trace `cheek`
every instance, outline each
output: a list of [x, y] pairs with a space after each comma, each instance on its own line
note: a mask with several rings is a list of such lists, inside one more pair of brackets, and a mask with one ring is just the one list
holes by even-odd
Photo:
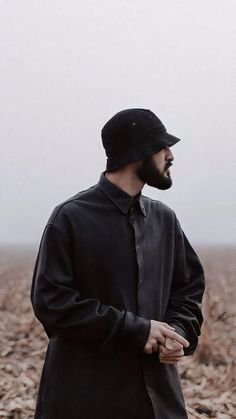
[[166, 161], [162, 161], [160, 164], [160, 169], [163, 173], [165, 171], [167, 162]]
[[156, 156], [156, 158], [154, 160], [155, 166], [158, 167], [161, 171], [165, 166], [165, 159], [161, 156]]
[[155, 167], [159, 169], [160, 172], [164, 172], [166, 167], [167, 161], [166, 162], [166, 157], [165, 153], [161, 151], [162, 152], [157, 153], [157, 154], [152, 156], [152, 162], [154, 163]]
[[166, 154], [164, 150], [162, 150], [162, 151], [158, 153], [155, 157], [156, 163], [160, 168], [164, 168], [167, 162], [166, 161]]

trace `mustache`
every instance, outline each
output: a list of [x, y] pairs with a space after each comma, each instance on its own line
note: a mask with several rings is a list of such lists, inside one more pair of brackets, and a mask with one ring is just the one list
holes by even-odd
[[173, 166], [172, 165], [171, 161], [168, 161], [166, 165], [165, 169], [166, 171], [169, 167]]

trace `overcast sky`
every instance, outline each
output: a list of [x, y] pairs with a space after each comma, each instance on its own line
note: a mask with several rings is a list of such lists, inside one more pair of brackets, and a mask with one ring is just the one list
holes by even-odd
[[185, 233], [192, 243], [236, 243], [236, 133], [235, 112], [236, 104], [235, 73], [236, 67], [235, 44], [236, 0], [230, 0], [95, 0], [46, 0], [0, 0], [0, 106], [1, 200], [0, 211], [1, 219], [0, 242], [30, 242], [38, 244], [44, 227], [54, 207], [76, 193], [97, 183], [106, 163], [105, 151], [102, 146], [100, 132], [103, 125], [115, 113], [125, 108], [138, 107], [151, 109], [163, 122], [169, 133], [181, 138], [181, 142], [172, 147], [175, 159], [172, 169], [173, 186], [165, 192], [147, 186], [143, 187], [143, 194], [162, 201], [174, 209]]

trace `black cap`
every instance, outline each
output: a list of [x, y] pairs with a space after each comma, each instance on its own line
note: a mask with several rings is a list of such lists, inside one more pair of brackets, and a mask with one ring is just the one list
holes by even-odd
[[169, 147], [181, 140], [167, 132], [165, 127], [158, 117], [151, 111], [147, 109], [134, 108], [129, 109], [123, 110], [115, 114], [104, 126], [101, 131], [103, 147], [104, 147], [107, 157], [107, 161], [106, 170], [115, 170], [129, 163], [137, 160], [141, 160], [148, 156], [158, 152], [162, 149], [168, 146]]

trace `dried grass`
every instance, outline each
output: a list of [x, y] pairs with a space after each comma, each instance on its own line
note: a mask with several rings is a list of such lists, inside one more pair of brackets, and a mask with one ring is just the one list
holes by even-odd
[[[235, 353], [236, 331], [236, 316], [234, 304], [235, 300], [235, 288], [234, 283], [236, 275], [236, 249], [230, 248], [215, 248], [211, 249], [207, 248], [198, 250], [206, 272], [206, 290], [203, 303], [204, 318], [205, 318], [197, 351], [193, 356], [184, 358], [179, 365], [179, 369], [185, 398], [189, 414], [189, 418], [201, 417], [225, 419], [231, 419], [236, 418], [236, 362]], [[196, 413], [201, 415], [196, 417]]]
[[[203, 305], [205, 320], [197, 351], [193, 356], [184, 358], [179, 364], [179, 369], [188, 412], [189, 418], [207, 418], [230, 419], [236, 418], [236, 361], [235, 357], [236, 323], [236, 316], [234, 306], [235, 299], [236, 255], [235, 248], [218, 248], [212, 249], [202, 248], [197, 250], [206, 271], [207, 286]], [[40, 323], [34, 318], [29, 297], [33, 265], [35, 260], [37, 250], [29, 247], [10, 248], [2, 247], [0, 254], [0, 395], [0, 418], [25, 419], [33, 419], [37, 389], [47, 345], [47, 338]]]

